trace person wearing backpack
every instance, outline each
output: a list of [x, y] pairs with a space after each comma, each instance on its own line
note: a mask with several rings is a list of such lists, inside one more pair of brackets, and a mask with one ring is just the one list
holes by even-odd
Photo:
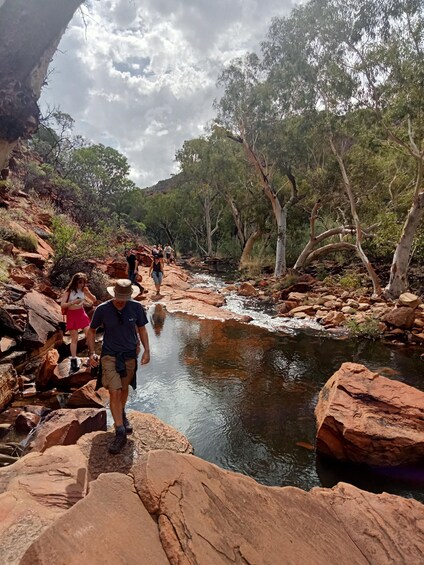
[[84, 309], [84, 303], [94, 304], [97, 299], [90, 291], [87, 285], [87, 277], [85, 273], [79, 272], [74, 275], [71, 280], [61, 298], [61, 304], [62, 312], [66, 317], [66, 330], [69, 331], [71, 339], [70, 349], [71, 355], [71, 372], [75, 372], [79, 370], [77, 354], [78, 332], [82, 328], [87, 337], [90, 321]]

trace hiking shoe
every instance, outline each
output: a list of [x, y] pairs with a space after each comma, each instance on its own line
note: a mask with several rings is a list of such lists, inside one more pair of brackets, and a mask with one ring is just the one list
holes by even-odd
[[127, 442], [127, 439], [126, 434], [116, 434], [114, 439], [110, 445], [109, 444], [108, 450], [110, 454], [116, 454], [120, 453], [122, 449], [123, 449]]
[[126, 434], [132, 434], [133, 430], [133, 428], [126, 415], [127, 414], [123, 414], [123, 424], [125, 428]]
[[78, 371], [79, 370], [78, 361], [76, 358], [71, 358], [70, 371], [70, 373], [73, 373]]

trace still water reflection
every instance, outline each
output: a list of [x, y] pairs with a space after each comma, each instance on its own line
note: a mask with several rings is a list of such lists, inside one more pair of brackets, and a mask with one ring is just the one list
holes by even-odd
[[316, 486], [332, 486], [342, 479], [374, 492], [385, 491], [414, 497], [424, 501], [424, 475], [416, 470], [375, 470], [359, 467], [337, 465], [318, 458], [308, 444], [314, 444], [315, 428], [314, 409], [320, 389], [342, 362], [352, 361], [364, 364], [372, 370], [388, 367], [398, 372], [394, 377], [423, 390], [422, 364], [417, 353], [391, 349], [379, 343], [361, 342], [354, 340], [341, 341], [301, 334], [294, 336], [278, 335], [261, 328], [235, 322], [220, 322], [168, 314], [162, 305], [156, 304], [149, 312], [149, 334], [152, 356], [151, 363], [139, 369], [137, 391], [130, 396], [129, 407], [154, 414], [184, 434], [192, 444], [197, 456], [231, 470], [246, 474], [267, 485], [291, 485], [306, 489]]

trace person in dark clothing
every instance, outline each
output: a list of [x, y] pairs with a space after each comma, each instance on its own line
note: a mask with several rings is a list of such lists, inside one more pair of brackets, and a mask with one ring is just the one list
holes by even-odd
[[127, 275], [132, 284], [138, 287], [140, 291], [140, 293], [144, 293], [144, 289], [137, 280], [138, 268], [138, 262], [137, 257], [134, 250], [128, 250], [125, 254], [126, 259], [127, 263]]
[[127, 279], [118, 279], [114, 286], [106, 288], [113, 299], [98, 306], [93, 315], [88, 332], [87, 339], [91, 366], [96, 367], [100, 364], [94, 352], [96, 329], [102, 326], [104, 330], [104, 335], [100, 359], [101, 381], [103, 386], [109, 390], [110, 396], [110, 407], [114, 422], [116, 435], [114, 440], [109, 447], [109, 452], [113, 454], [119, 453], [127, 442], [127, 434], [131, 433], [132, 429], [125, 413], [125, 407], [128, 396], [129, 385], [135, 383], [135, 375], [137, 367], [137, 358], [141, 343], [144, 349], [141, 359], [141, 365], [147, 364], [150, 360], [150, 353], [148, 335], [145, 327], [148, 322], [145, 311], [142, 305], [132, 299], [138, 292]]

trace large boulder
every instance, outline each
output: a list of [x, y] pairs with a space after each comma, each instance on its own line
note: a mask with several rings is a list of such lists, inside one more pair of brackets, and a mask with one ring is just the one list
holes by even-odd
[[424, 393], [403, 383], [382, 376], [368, 370], [365, 366], [353, 363], [344, 363], [341, 367], [327, 382], [320, 393], [315, 413], [317, 422], [317, 450], [336, 459], [383, 466], [394, 466], [402, 464], [423, 461], [424, 457]]
[[410, 329], [413, 327], [415, 316], [415, 309], [405, 306], [397, 307], [390, 310], [381, 316], [381, 320], [386, 323], [397, 328], [404, 329]]
[[263, 565], [274, 565], [278, 563], [326, 565], [384, 563], [408, 564], [421, 562], [424, 549], [424, 533], [421, 525], [424, 518], [424, 506], [417, 502], [390, 495], [376, 495], [364, 492], [352, 486], [340, 484], [331, 491], [320, 489], [308, 493], [293, 487], [266, 487], [245, 476], [223, 470], [196, 457], [161, 451], [150, 451], [135, 470], [135, 485], [140, 497], [147, 509], [157, 521], [161, 541], [170, 563], [199, 563], [204, 564], [255, 563]]
[[20, 565], [53, 565], [58, 563], [57, 558], [60, 554], [60, 562], [69, 565], [79, 565], [83, 563], [109, 565], [120, 563], [143, 565], [170, 565], [160, 542], [157, 525], [149, 514], [134, 490], [133, 481], [125, 475], [113, 473], [108, 475], [101, 475], [90, 487], [90, 491], [86, 498], [62, 516], [30, 546], [20, 561]]
[[50, 413], [39, 427], [34, 439], [31, 443], [31, 451], [43, 452], [50, 447], [54, 445], [68, 445], [75, 444], [82, 435], [95, 431], [106, 430], [106, 411], [103, 409], [89, 408], [79, 408], [75, 409], [62, 409], [56, 410]]
[[60, 306], [52, 299], [36, 291], [32, 291], [24, 296], [24, 303], [28, 310], [28, 320], [23, 339], [26, 344], [33, 346], [44, 345], [48, 342], [48, 338], [58, 332], [59, 324], [62, 320], [62, 316]]

